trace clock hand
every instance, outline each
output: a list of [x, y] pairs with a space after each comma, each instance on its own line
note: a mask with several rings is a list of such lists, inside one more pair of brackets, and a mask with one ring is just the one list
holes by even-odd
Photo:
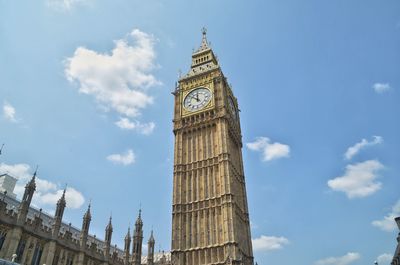
[[190, 97], [192, 98], [190, 99], [196, 99], [194, 100], [198, 101], [196, 97], [194, 95]]

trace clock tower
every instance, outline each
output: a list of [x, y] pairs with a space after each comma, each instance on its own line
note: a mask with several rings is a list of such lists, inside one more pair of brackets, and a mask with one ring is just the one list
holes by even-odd
[[174, 158], [172, 225], [172, 264], [177, 265], [224, 264], [234, 264], [253, 265], [253, 258], [248, 208], [242, 157], [242, 140], [238, 110], [238, 102], [220, 67], [216, 58], [206, 38], [206, 31], [204, 28], [201, 45], [192, 55], [192, 63], [189, 72], [179, 79], [174, 95], [175, 99], [174, 114], [174, 133], [175, 137]]

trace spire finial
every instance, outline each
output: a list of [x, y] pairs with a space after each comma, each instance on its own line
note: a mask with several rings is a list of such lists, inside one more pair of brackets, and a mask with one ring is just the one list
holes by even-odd
[[209, 43], [208, 43], [206, 35], [207, 35], [207, 30], [204, 26], [202, 29], [202, 40], [200, 48], [196, 51], [193, 52], [197, 52], [205, 50], [209, 48]]
[[204, 37], [207, 33], [207, 30], [204, 26], [202, 29], [202, 33]]
[[87, 210], [85, 215], [88, 214], [90, 214], [91, 206], [91, 202], [92, 204], [91, 200], [90, 198]]
[[3, 143], [0, 149], [0, 155], [1, 155], [3, 150], [4, 144], [5, 143]]
[[33, 179], [35, 179], [37, 174], [38, 169], [38, 165], [37, 165], [33, 175]]

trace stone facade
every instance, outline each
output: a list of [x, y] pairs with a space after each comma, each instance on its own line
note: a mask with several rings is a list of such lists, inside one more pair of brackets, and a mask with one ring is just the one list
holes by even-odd
[[253, 265], [253, 258], [248, 208], [242, 157], [242, 138], [240, 124], [238, 102], [220, 67], [217, 59], [209, 45], [204, 29], [202, 42], [200, 48], [193, 53], [191, 69], [186, 75], [180, 78], [173, 94], [175, 98], [174, 118], [173, 122], [175, 139], [174, 156], [172, 226], [172, 263], [176, 265], [221, 264], [236, 264]]
[[[136, 221], [133, 237], [131, 238], [129, 228], [125, 240], [124, 251], [111, 244], [113, 228], [111, 217], [105, 230], [105, 240], [103, 241], [89, 234], [91, 215], [90, 204], [84, 215], [81, 229], [77, 229], [70, 224], [66, 224], [62, 222], [64, 211], [66, 206], [65, 191], [57, 203], [55, 216], [51, 216], [30, 206], [36, 187], [36, 172], [26, 186], [21, 202], [5, 194], [0, 197], [0, 258], [10, 260], [16, 255], [15, 262], [28, 265], [133, 265], [143, 264], [154, 265], [163, 264], [168, 265], [170, 260], [165, 255], [161, 256], [154, 253], [154, 247], [155, 241], [152, 232], [149, 241], [149, 251], [148, 256], [153, 258], [142, 257], [141, 248], [143, 237], [143, 223], [140, 212]], [[132, 252], [130, 245], [133, 238]]]
[[[397, 245], [393, 259], [391, 263], [391, 265], [400, 265], [400, 234], [399, 232], [397, 239], [398, 244]], [[400, 231], [400, 217], [396, 217], [395, 220]]]

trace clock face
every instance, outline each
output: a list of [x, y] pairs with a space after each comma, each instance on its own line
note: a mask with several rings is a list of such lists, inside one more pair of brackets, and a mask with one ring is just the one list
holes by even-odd
[[183, 103], [184, 108], [188, 110], [193, 112], [201, 109], [205, 107], [210, 101], [212, 97], [212, 95], [209, 89], [202, 87], [193, 90], [188, 94], [186, 96]]
[[232, 97], [229, 97], [228, 101], [229, 107], [230, 110], [235, 120], [236, 119], [238, 118], [237, 113], [237, 111], [233, 100]]

